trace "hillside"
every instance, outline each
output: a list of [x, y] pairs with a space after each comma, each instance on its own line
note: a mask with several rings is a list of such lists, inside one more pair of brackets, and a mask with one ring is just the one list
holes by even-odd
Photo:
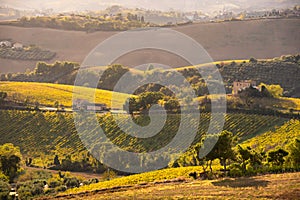
[[242, 143], [243, 146], [249, 146], [252, 148], [259, 150], [269, 151], [271, 149], [275, 149], [276, 147], [280, 147], [286, 149], [290, 142], [291, 141], [297, 138], [299, 138], [300, 128], [300, 121], [298, 120], [293, 120], [286, 122], [283, 126], [277, 127], [276, 128], [276, 129], [272, 131], [268, 131], [260, 135], [251, 138]]
[[[184, 33], [199, 42], [208, 52], [214, 60], [243, 59], [247, 59], [252, 56], [258, 58], [271, 58], [287, 54], [294, 54], [299, 53], [300, 40], [299, 31], [299, 19], [277, 19], [275, 20], [270, 19], [266, 20], [240, 21], [229, 22], [196, 24], [184, 26], [175, 27], [174, 30]], [[25, 28], [1, 25], [0, 28], [0, 39], [10, 39], [17, 41], [26, 45], [33, 44], [56, 53], [56, 57], [50, 61], [61, 60], [67, 60], [81, 63], [87, 54], [98, 44], [118, 32], [99, 32], [89, 33], [77, 31], [66, 31], [43, 28]], [[180, 67], [190, 65], [185, 60], [177, 58], [171, 54], [157, 51], [144, 50], [130, 53], [116, 60], [116, 62], [131, 67], [146, 63], [162, 63], [174, 67]], [[0, 72], [23, 72], [28, 68], [33, 70], [36, 62], [4, 59], [0, 58]]]
[[[60, 195], [54, 198], [43, 198], [46, 199], [56, 199], [60, 200], [67, 199], [84, 199], [88, 200], [103, 199], [178, 199], [225, 199], [297, 199], [300, 194], [300, 184], [299, 180], [300, 176], [300, 172], [297, 173], [273, 174], [263, 175], [252, 177], [246, 177], [231, 179], [230, 178], [215, 180], [196, 180], [182, 179], [165, 182], [158, 182], [145, 184], [145, 181], [138, 184], [112, 187], [107, 187], [108, 183], [107, 181], [106, 187], [100, 187], [106, 185], [100, 183], [100, 184], [93, 186], [98, 188], [97, 191], [90, 192], [89, 190], [83, 191], [79, 194], [76, 194], [75, 191], [70, 192], [70, 195]], [[109, 182], [117, 182], [117, 178]], [[172, 172], [167, 173], [172, 175]]]
[[[0, 110], [0, 130], [1, 140], [0, 145], [9, 142], [20, 147], [22, 153], [28, 157], [32, 157], [35, 165], [48, 166], [53, 160], [55, 153], [61, 158], [69, 156], [76, 160], [84, 152], [86, 152], [82, 143], [80, 140], [74, 125], [73, 114], [69, 113], [61, 113], [49, 112], [45, 113], [33, 111], [18, 111]], [[139, 138], [135, 138], [121, 131], [117, 126], [111, 115], [107, 115], [103, 116], [99, 115], [99, 123], [104, 126], [108, 137], [116, 144], [130, 151], [134, 151], [141, 152], [147, 150], [157, 149], [167, 144], [173, 137], [180, 120], [180, 115], [171, 115], [166, 122], [164, 129], [154, 137], [149, 140]], [[224, 129], [232, 132], [242, 138], [250, 138], [258, 134], [271, 130], [276, 126], [281, 126], [287, 119], [277, 117], [257, 115], [235, 114], [227, 114]], [[201, 113], [200, 124], [195, 141], [199, 141], [201, 135], [205, 134], [208, 127], [210, 115], [206, 113]], [[145, 123], [147, 119], [140, 118], [138, 121]], [[123, 123], [126, 123], [127, 117], [123, 115]], [[92, 132], [85, 134], [93, 134]], [[42, 154], [43, 162], [41, 159]]]
[[[72, 105], [73, 92], [74, 86], [58, 84], [43, 83], [25, 82], [0, 82], [0, 91], [7, 92], [8, 96], [7, 99], [16, 102], [20, 102], [24, 103], [26, 100], [30, 104], [37, 102], [41, 105], [49, 106], [53, 106], [56, 101], [65, 106], [66, 107], [71, 107]], [[97, 89], [95, 93], [95, 103], [105, 103], [110, 107], [111, 103], [112, 93], [113, 92], [104, 90]], [[89, 88], [82, 88], [83, 94], [81, 96], [85, 98], [86, 93], [83, 92], [85, 91], [90, 94], [93, 89]], [[118, 98], [114, 98], [114, 105], [122, 105], [122, 103]], [[120, 95], [120, 97], [126, 97], [129, 95], [120, 93], [115, 93], [116, 95]], [[91, 95], [89, 98], [91, 102], [93, 99]]]

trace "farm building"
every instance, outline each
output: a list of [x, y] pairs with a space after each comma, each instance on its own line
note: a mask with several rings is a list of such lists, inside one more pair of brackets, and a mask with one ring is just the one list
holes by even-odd
[[86, 100], [82, 99], [77, 99], [73, 101], [73, 108], [74, 110], [78, 110], [95, 111], [103, 111], [107, 110], [107, 105], [102, 103], [91, 103]]
[[256, 87], [256, 82], [254, 81], [249, 80], [245, 80], [243, 81], [234, 81], [233, 84], [232, 94], [235, 95], [239, 94], [238, 93], [238, 92], [250, 87], [250, 86], [255, 87]]
[[23, 48], [23, 44], [19, 43], [14, 43], [12, 48], [16, 50], [22, 50]]
[[9, 41], [1, 41], [0, 43], [0, 47], [12, 47], [12, 43]]

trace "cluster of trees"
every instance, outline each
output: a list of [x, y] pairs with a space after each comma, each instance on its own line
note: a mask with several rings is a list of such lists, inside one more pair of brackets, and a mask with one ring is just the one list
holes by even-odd
[[126, 102], [124, 106], [124, 110], [128, 110], [130, 114], [133, 114], [133, 112], [138, 112], [147, 113], [153, 104], [158, 104], [162, 106], [169, 112], [178, 113], [180, 110], [180, 105], [178, 100], [174, 97], [172, 97], [168, 96], [161, 92], [144, 92], [135, 97], [130, 97]]
[[6, 143], [8, 144], [1, 145], [0, 148], [0, 199], [4, 199], [2, 200], [8, 199], [8, 195], [10, 191], [10, 187], [9, 183], [13, 182], [16, 177], [20, 174], [21, 170], [21, 162], [22, 156], [19, 148], [10, 143]]
[[[32, 199], [35, 197], [43, 195], [55, 194], [59, 192], [64, 191], [68, 188], [78, 187], [81, 185], [87, 185], [99, 182], [99, 180], [95, 178], [85, 180], [74, 176], [71, 176], [69, 172], [63, 173], [59, 171], [58, 174], [53, 174], [49, 172], [41, 170], [23, 170], [21, 167], [22, 162], [23, 162], [19, 147], [17, 147], [10, 143], [7, 143], [0, 146], [0, 200], [6, 200], [10, 199], [9, 194], [11, 188], [10, 183], [14, 183], [17, 182], [16, 187], [17, 192], [20, 199]], [[90, 167], [86, 161], [85, 166], [81, 166], [74, 162], [69, 162], [68, 158], [62, 159], [61, 163], [56, 155], [54, 159], [54, 164], [57, 166], [62, 166], [62, 170], [66, 170], [71, 167], [78, 171], [79, 167]], [[26, 166], [31, 166], [32, 162], [31, 158], [25, 160]], [[102, 164], [98, 163], [103, 168], [101, 173], [105, 172], [106, 168], [104, 169]], [[82, 168], [84, 172], [85, 170]]]
[[76, 77], [76, 73], [74, 73], [79, 67], [79, 63], [69, 62], [61, 62], [57, 61], [55, 63], [51, 64], [50, 64], [43, 62], [38, 62], [34, 70], [30, 72], [13, 74], [11, 73], [5, 74], [1, 74], [0, 79], [2, 81], [10, 81], [31, 82], [40, 82], [53, 83], [68, 84], [73, 85]]
[[125, 17], [120, 13], [113, 16], [110, 16], [106, 14], [102, 16], [95, 17], [87, 15], [77, 15], [73, 14], [69, 16], [61, 15], [52, 17], [48, 16], [44, 17], [23, 17], [18, 20], [20, 21], [12, 22], [10, 23], [18, 26], [33, 27], [43, 27], [59, 29], [70, 30], [75, 30], [91, 32], [92, 31], [122, 31], [127, 30], [133, 28], [137, 28], [144, 27], [150, 24], [145, 22], [144, 16], [139, 16], [129, 13]]
[[242, 147], [241, 145], [237, 145], [237, 139], [230, 131], [222, 131], [219, 135], [209, 136], [207, 137], [218, 137], [217, 142], [211, 151], [203, 158], [199, 158], [199, 151], [203, 143], [198, 143], [177, 160], [170, 163], [170, 167], [195, 166], [199, 165], [202, 166], [204, 173], [208, 173], [207, 168], [211, 169], [209, 175], [213, 176], [213, 169], [212, 165], [215, 160], [218, 160], [226, 175], [234, 176], [254, 175], [258, 173], [273, 172], [282, 172], [292, 170], [300, 170], [300, 140], [297, 139], [289, 145], [288, 149], [277, 148], [272, 150], [259, 152], [249, 147]]
[[50, 167], [50, 169], [66, 171], [86, 172], [87, 171], [93, 172], [96, 173], [102, 173], [106, 171], [107, 169], [107, 167], [102, 164], [96, 159], [88, 153], [87, 152], [85, 157], [84, 155], [80, 160], [76, 160], [72, 159], [70, 155], [65, 156], [60, 162], [58, 155], [55, 155], [53, 162], [53, 166]]

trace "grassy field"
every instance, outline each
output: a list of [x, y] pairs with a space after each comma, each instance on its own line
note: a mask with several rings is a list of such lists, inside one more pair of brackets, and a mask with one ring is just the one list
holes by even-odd
[[214, 180], [192, 180], [186, 179], [182, 182], [159, 182], [148, 184], [138, 184], [125, 187], [115, 187], [115, 188], [99, 190], [94, 192], [88, 192], [79, 194], [75, 194], [67, 196], [57, 197], [54, 199], [85, 199], [89, 200], [108, 199], [298, 199], [300, 195], [300, 172], [296, 173], [273, 174], [250, 177], [234, 178], [229, 178]]
[[[259, 20], [235, 22], [210, 23], [202, 24], [195, 24], [173, 28], [175, 30], [184, 33], [195, 40], [204, 47], [204, 48], [214, 60], [226, 60], [231, 59], [235, 60], [244, 59], [249, 59], [249, 57], [264, 58], [271, 58], [283, 55], [299, 53], [299, 26], [299, 19], [270, 19], [266, 20]], [[0, 38], [18, 41], [24, 45], [35, 44], [40, 47], [57, 53], [55, 58], [50, 61], [61, 60], [67, 60], [81, 63], [91, 50], [97, 45], [118, 32], [99, 32], [89, 33], [77, 31], [66, 31], [43, 28], [25, 28], [9, 26], [0, 26]], [[131, 67], [146, 63], [159, 63], [166, 64], [172, 67], [179, 67], [191, 65], [186, 60], [160, 50], [153, 51], [145, 49], [146, 50], [131, 52], [119, 58], [115, 62]], [[23, 72], [28, 68], [33, 69], [36, 62], [32, 61], [17, 61], [0, 58], [0, 72]]]
[[[74, 86], [58, 84], [41, 83], [27, 82], [0, 82], [0, 91], [9, 93], [7, 99], [19, 102], [24, 102], [26, 98], [32, 103], [38, 101], [41, 105], [53, 106], [56, 101], [57, 101], [67, 107], [71, 107], [72, 105], [73, 92]], [[104, 90], [97, 89], [95, 93], [95, 103], [104, 103], [111, 107], [112, 92]], [[89, 88], [79, 87], [80, 90], [75, 90], [83, 93], [75, 95], [78, 97], [86, 98], [86, 94], [89, 94], [88, 98], [92, 103], [93, 97], [93, 89]], [[125, 99], [129, 95], [120, 93], [115, 93], [113, 99], [114, 105], [120, 106], [124, 105], [121, 99]]]

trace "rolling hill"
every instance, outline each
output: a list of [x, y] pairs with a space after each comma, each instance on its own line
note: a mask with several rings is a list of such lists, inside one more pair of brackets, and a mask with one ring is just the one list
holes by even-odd
[[[299, 23], [300, 19], [269, 19], [265, 20], [239, 21], [228, 22], [196, 24], [176, 27], [173, 29], [183, 33], [194, 39], [203, 46], [214, 60], [243, 59], [247, 59], [252, 56], [258, 58], [271, 58], [287, 54], [294, 54], [299, 53], [300, 40], [299, 31]], [[33, 44], [56, 53], [56, 57], [49, 62], [57, 60], [67, 60], [81, 63], [91, 50], [98, 44], [118, 32], [100, 32], [88, 33], [76, 31], [68, 31], [40, 28], [25, 28], [1, 25], [0, 28], [0, 39], [11, 39], [27, 45]], [[146, 63], [159, 63], [166, 64], [173, 67], [180, 67], [190, 65], [183, 59], [171, 54], [157, 50], [153, 51], [149, 50], [142, 50], [129, 53], [119, 58], [115, 62], [131, 67]], [[33, 70], [36, 62], [5, 59], [0, 59], [1, 64], [0, 69], [1, 73], [12, 72], [23, 72], [28, 68]]]
[[[0, 82], [0, 91], [7, 92], [8, 95], [7, 100], [11, 100], [16, 102], [20, 102], [22, 103], [26, 101], [33, 104], [37, 101], [40, 104], [46, 106], [53, 106], [56, 101], [65, 106], [66, 107], [71, 107], [72, 105], [73, 92], [74, 86], [67, 85], [46, 83], [24, 82]], [[110, 91], [97, 89], [95, 92], [95, 103], [106, 103], [110, 108], [111, 104], [112, 92]], [[114, 105], [123, 105], [120, 99], [128, 97], [128, 94], [116, 93], [114, 94], [120, 97], [121, 98], [114, 98]], [[83, 93], [82, 97], [87, 94], [83, 92], [90, 92], [94, 89], [81, 87]], [[94, 97], [90, 96], [89, 98], [91, 102]]]
[[[44, 158], [44, 166], [50, 164], [53, 160], [54, 155], [58, 154], [61, 159], [67, 156], [75, 157], [86, 151], [83, 144], [80, 140], [74, 124], [73, 113], [67, 113], [46, 112], [30, 111], [0, 110], [0, 133], [1, 139], [0, 144], [9, 143], [19, 146], [23, 154], [27, 157], [32, 157], [36, 165], [43, 165], [41, 162], [41, 154]], [[177, 132], [177, 127], [180, 122], [180, 115], [171, 115], [166, 122], [163, 130], [152, 138], [148, 139], [135, 138], [127, 134], [120, 130], [114, 120], [113, 116], [108, 115], [99, 115], [99, 124], [104, 127], [107, 135], [111, 141], [121, 147], [130, 151], [135, 151], [142, 152], [146, 150], [158, 149], [169, 143]], [[270, 130], [274, 129], [275, 126], [280, 126], [285, 122], [289, 119], [272, 116], [252, 115], [233, 113], [226, 115], [224, 129], [232, 132], [237, 135], [242, 139], [250, 138]], [[199, 141], [201, 137], [207, 130], [210, 119], [210, 114], [206, 113], [201, 113], [200, 124], [195, 142]], [[122, 123], [126, 123], [128, 119], [126, 115], [120, 118]], [[93, 134], [93, 131], [85, 133], [88, 134]], [[139, 121], [146, 120], [142, 117]]]

